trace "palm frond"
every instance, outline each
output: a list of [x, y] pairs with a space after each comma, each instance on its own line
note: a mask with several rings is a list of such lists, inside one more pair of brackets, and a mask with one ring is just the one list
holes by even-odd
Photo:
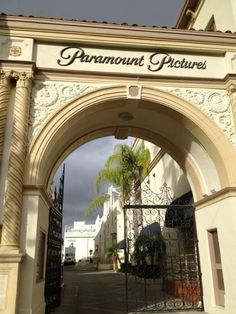
[[96, 197], [90, 200], [90, 201], [84, 209], [84, 216], [87, 217], [96, 209], [97, 209], [103, 206], [105, 202], [109, 199], [109, 195], [105, 193], [102, 193]]
[[[100, 169], [97, 176], [94, 181], [94, 188], [96, 192], [99, 192], [99, 188], [104, 184], [110, 183], [115, 186], [120, 188], [122, 200], [125, 201], [130, 197], [130, 194], [134, 194], [134, 189], [135, 183], [147, 174], [148, 168], [150, 161], [150, 154], [149, 150], [145, 148], [144, 142], [142, 142], [134, 151], [130, 146], [126, 145], [120, 144], [115, 145], [113, 153], [107, 159], [105, 163], [104, 168]], [[86, 207], [88, 212], [95, 207], [92, 201]], [[95, 199], [95, 205], [96, 203], [96, 197]]]
[[118, 254], [120, 250], [117, 244], [112, 244], [112, 245], [106, 248], [105, 251], [105, 257], [108, 258], [116, 257]]
[[102, 184], [109, 183], [119, 187], [120, 185], [120, 168], [117, 167], [117, 168], [110, 169], [112, 168], [104, 168], [100, 170], [97, 176], [94, 181], [94, 188], [96, 192], [99, 192], [99, 188], [100, 188]]

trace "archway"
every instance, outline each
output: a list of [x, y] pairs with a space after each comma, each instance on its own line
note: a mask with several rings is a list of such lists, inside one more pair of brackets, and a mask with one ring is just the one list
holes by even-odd
[[[47, 216], [47, 209], [49, 205], [45, 192], [49, 187], [53, 175], [57, 167], [66, 156], [77, 147], [90, 140], [109, 135], [113, 135], [120, 139], [127, 136], [140, 137], [160, 146], [176, 160], [187, 175], [194, 197], [194, 201], [205, 210], [201, 211], [199, 221], [197, 216], [197, 226], [199, 233], [204, 228], [201, 224], [205, 216], [207, 207], [202, 200], [204, 195], [210, 195], [212, 190], [219, 192], [210, 197], [219, 197], [222, 190], [229, 189], [236, 184], [236, 174], [234, 160], [234, 150], [221, 130], [203, 113], [191, 104], [180, 98], [164, 91], [147, 87], [133, 86], [140, 91], [140, 97], [134, 97], [130, 95], [128, 86], [121, 85], [97, 90], [79, 98], [61, 107], [46, 122], [31, 144], [26, 162], [23, 219], [28, 220], [30, 215], [35, 215], [35, 226], [33, 238], [37, 239], [37, 233], [42, 225], [46, 230], [48, 225]], [[23, 279], [28, 270], [29, 265], [34, 269], [34, 261], [26, 259], [22, 266]], [[206, 247], [202, 236], [202, 249], [203, 255]], [[32, 245], [34, 252], [37, 247], [37, 243], [33, 241]], [[42, 298], [43, 285], [39, 288]], [[27, 250], [27, 242], [27, 238], [24, 244]], [[21, 293], [26, 296], [26, 289]], [[21, 283], [25, 287], [24, 278]]]
[[[54, 168], [75, 148], [89, 140], [108, 135], [113, 135], [118, 137], [129, 135], [146, 139], [162, 147], [179, 163], [186, 172], [191, 182], [194, 182], [193, 190], [195, 194], [195, 200], [199, 200], [205, 192], [209, 192], [213, 188], [218, 191], [226, 186], [234, 185], [236, 181], [233, 162], [234, 154], [232, 147], [223, 133], [207, 116], [194, 106], [179, 98], [163, 91], [142, 87], [142, 94], [140, 99], [131, 99], [127, 93], [127, 86], [116, 86], [112, 88], [103, 89], [90, 93], [60, 108], [47, 122], [33, 142], [30, 148], [27, 160], [26, 175], [24, 181], [25, 185], [38, 185], [45, 186], [49, 184], [49, 178]], [[129, 112], [133, 116], [132, 121], [124, 121], [118, 116], [123, 112]], [[214, 180], [214, 186], [211, 185]]]

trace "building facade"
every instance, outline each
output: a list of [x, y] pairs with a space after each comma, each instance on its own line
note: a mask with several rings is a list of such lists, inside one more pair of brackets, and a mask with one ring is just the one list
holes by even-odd
[[[45, 277], [36, 281], [37, 267], [42, 246], [42, 238], [46, 241], [49, 224], [50, 187], [55, 171], [67, 155], [85, 142], [101, 137], [111, 135], [121, 139], [130, 136], [142, 138], [160, 147], [178, 163], [186, 177], [193, 193], [201, 266], [205, 311], [213, 314], [234, 313], [236, 306], [236, 273], [234, 269], [236, 262], [235, 212], [236, 198], [236, 153], [235, 149], [236, 101], [236, 65], [236, 36], [227, 29], [235, 30], [235, 0], [224, 0], [224, 9], [220, 0], [187, 0], [180, 15], [176, 28], [172, 29], [42, 18], [0, 15], [0, 65], [1, 69], [0, 86], [0, 204], [1, 220], [0, 275], [0, 313], [42, 314], [45, 310], [45, 300], [44, 295]], [[223, 275], [223, 284], [217, 273]], [[214, 258], [216, 251], [220, 260]], [[199, 26], [204, 31], [197, 31]]]
[[[111, 262], [106, 257], [106, 249], [121, 242], [124, 238], [124, 220], [123, 209], [119, 199], [119, 193], [117, 189], [112, 186], [109, 186], [108, 191], [109, 199], [104, 203], [102, 216], [100, 220], [97, 234], [95, 238], [95, 246], [96, 254], [99, 259], [99, 262], [102, 263]], [[121, 251], [119, 254], [122, 261], [124, 261], [124, 255]]]
[[76, 261], [84, 261], [89, 260], [91, 256], [94, 252], [94, 243], [96, 235], [98, 231], [99, 221], [99, 216], [96, 220], [95, 224], [86, 224], [85, 221], [74, 221], [73, 226], [67, 226], [65, 227], [64, 238], [64, 257], [65, 255], [65, 249], [71, 246], [72, 244], [75, 249], [75, 253]]

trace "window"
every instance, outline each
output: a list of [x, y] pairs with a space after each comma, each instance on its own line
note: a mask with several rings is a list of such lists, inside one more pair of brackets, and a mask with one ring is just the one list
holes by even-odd
[[38, 248], [37, 264], [36, 267], [36, 280], [37, 282], [42, 280], [43, 279], [44, 271], [45, 252], [45, 248], [46, 234], [42, 230], [39, 231]]
[[223, 272], [221, 262], [221, 258], [220, 249], [217, 230], [215, 229], [208, 232], [209, 247], [212, 269], [212, 273], [213, 281], [215, 296], [215, 304], [220, 306], [224, 306], [224, 296], [225, 292], [224, 285]]
[[207, 31], [216, 31], [216, 26], [214, 16], [212, 16], [205, 29]]

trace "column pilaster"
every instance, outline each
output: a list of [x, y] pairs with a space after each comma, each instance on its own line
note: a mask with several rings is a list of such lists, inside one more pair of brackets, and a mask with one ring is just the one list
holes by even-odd
[[8, 108], [8, 105], [10, 93], [10, 72], [8, 72], [0, 71], [0, 167], [2, 162], [3, 157], [3, 153], [4, 137], [6, 124]]
[[6, 181], [6, 185], [3, 209], [3, 224], [2, 233], [1, 248], [15, 249], [19, 249], [20, 228], [22, 203], [23, 189], [23, 181], [25, 161], [27, 150], [27, 144], [28, 124], [30, 97], [32, 77], [32, 73], [24, 73], [11, 72], [12, 79], [16, 80], [16, 89], [13, 113], [12, 133], [9, 154], [9, 161]]
[[228, 93], [230, 98], [231, 106], [231, 107], [233, 118], [235, 130], [236, 130], [236, 84], [231, 84], [228, 88]]

